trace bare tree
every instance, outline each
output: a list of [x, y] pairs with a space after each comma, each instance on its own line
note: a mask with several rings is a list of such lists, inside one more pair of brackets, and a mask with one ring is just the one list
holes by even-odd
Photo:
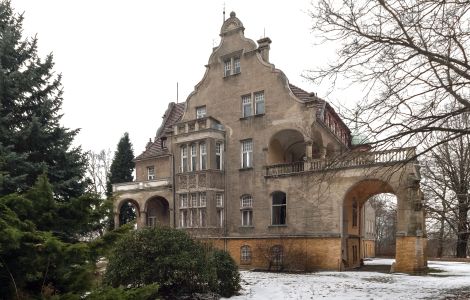
[[87, 165], [87, 177], [89, 178], [90, 182], [89, 188], [91, 192], [104, 196], [106, 192], [106, 185], [108, 180], [112, 158], [111, 150], [102, 150], [98, 153], [90, 151], [86, 152], [88, 162]]
[[379, 256], [383, 255], [390, 256], [395, 255], [396, 235], [397, 211], [395, 196], [390, 194], [380, 194], [373, 197], [369, 200], [375, 211], [375, 223], [376, 245], [376, 255]]
[[[468, 242], [470, 237], [470, 221], [469, 217], [470, 205], [470, 135], [466, 135], [445, 143], [441, 144], [430, 151], [424, 163], [423, 174], [426, 178], [423, 182], [423, 188], [427, 196], [426, 207], [429, 215], [440, 222], [440, 234], [439, 238], [444, 239], [446, 225], [452, 230], [457, 238], [456, 253], [457, 257], [467, 257]], [[454, 122], [453, 126], [457, 127], [461, 126], [464, 127], [470, 125], [470, 120], [469, 116], [462, 116], [460, 121]], [[443, 139], [442, 133], [436, 133], [428, 137], [429, 143], [434, 144]]]
[[321, 46], [337, 46], [336, 59], [332, 63], [321, 68], [309, 71], [306, 77], [318, 83], [325, 79], [332, 80], [332, 89], [340, 79], [359, 86], [365, 90], [365, 98], [354, 107], [342, 107], [340, 111], [343, 118], [357, 123], [361, 131], [369, 133], [377, 146], [386, 147], [396, 144], [416, 143], [416, 137], [427, 138], [421, 134], [437, 131], [447, 133], [446, 138], [428, 146], [432, 147], [441, 143], [470, 133], [470, 126], [456, 127], [449, 120], [470, 111], [470, 65], [468, 59], [470, 44], [470, 1], [390, 0], [320, 0], [310, 14], [314, 22], [313, 30], [319, 36]]

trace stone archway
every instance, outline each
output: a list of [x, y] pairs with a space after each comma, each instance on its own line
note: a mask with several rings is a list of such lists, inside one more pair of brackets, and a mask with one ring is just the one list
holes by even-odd
[[145, 222], [146, 226], [154, 227], [158, 225], [169, 226], [170, 224], [170, 216], [169, 203], [164, 197], [156, 196], [147, 200], [145, 204], [145, 208], [144, 212], [145, 216]]
[[272, 136], [269, 142], [268, 147], [268, 164], [275, 164], [290, 163], [300, 161], [302, 161], [306, 154], [306, 147], [305, 140], [303, 134], [298, 131], [294, 129], [285, 129], [278, 132]]
[[[407, 181], [407, 184], [394, 187], [389, 183], [385, 181], [377, 179], [364, 179], [356, 183], [348, 189], [343, 198], [342, 246], [342, 261], [349, 267], [356, 267], [360, 265], [361, 245], [361, 229], [358, 221], [354, 222], [354, 217], [359, 217], [359, 213], [365, 202], [373, 196], [384, 193], [394, 194], [397, 198], [397, 219], [396, 246], [395, 255], [396, 263], [393, 271], [399, 272], [416, 273], [422, 272], [426, 266], [426, 260], [424, 252], [426, 241], [423, 235], [423, 214], [422, 207], [416, 204], [421, 201], [416, 201], [420, 196], [419, 184], [412, 181]], [[356, 216], [353, 215], [356, 209]]]
[[135, 220], [137, 224], [140, 217], [140, 208], [139, 204], [136, 200], [132, 199], [124, 199], [119, 202], [119, 203], [117, 207], [117, 211], [115, 213], [115, 223], [117, 226], [121, 226]]

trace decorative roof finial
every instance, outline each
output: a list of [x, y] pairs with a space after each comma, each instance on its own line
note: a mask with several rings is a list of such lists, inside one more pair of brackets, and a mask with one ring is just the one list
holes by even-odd
[[230, 14], [230, 17], [233, 18], [237, 15], [236, 14], [233, 10]]

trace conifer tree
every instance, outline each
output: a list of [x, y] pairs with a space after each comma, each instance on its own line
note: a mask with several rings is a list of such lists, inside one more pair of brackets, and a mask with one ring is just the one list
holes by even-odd
[[22, 15], [14, 14], [9, 1], [0, 0], [0, 195], [25, 191], [32, 186], [39, 175], [46, 172], [52, 185], [54, 194], [64, 201], [83, 194], [85, 183], [81, 180], [84, 174], [86, 161], [80, 147], [72, 148], [71, 144], [78, 131], [65, 128], [60, 124], [63, 93], [60, 74], [55, 74], [53, 70], [54, 63], [52, 53], [44, 59], [37, 56], [37, 38], [22, 38]]
[[132, 145], [130, 141], [127, 131], [121, 138], [117, 146], [117, 149], [114, 155], [114, 158], [111, 165], [110, 170], [108, 189], [108, 197], [112, 194], [111, 184], [133, 181], [133, 173], [135, 165], [134, 161], [134, 155]]

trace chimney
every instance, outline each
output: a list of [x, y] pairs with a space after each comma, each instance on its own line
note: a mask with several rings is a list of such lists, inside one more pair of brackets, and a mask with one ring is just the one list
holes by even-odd
[[257, 41], [259, 46], [258, 49], [264, 61], [269, 63], [269, 55], [270, 45], [272, 41], [271, 40], [269, 37], [265, 37]]

